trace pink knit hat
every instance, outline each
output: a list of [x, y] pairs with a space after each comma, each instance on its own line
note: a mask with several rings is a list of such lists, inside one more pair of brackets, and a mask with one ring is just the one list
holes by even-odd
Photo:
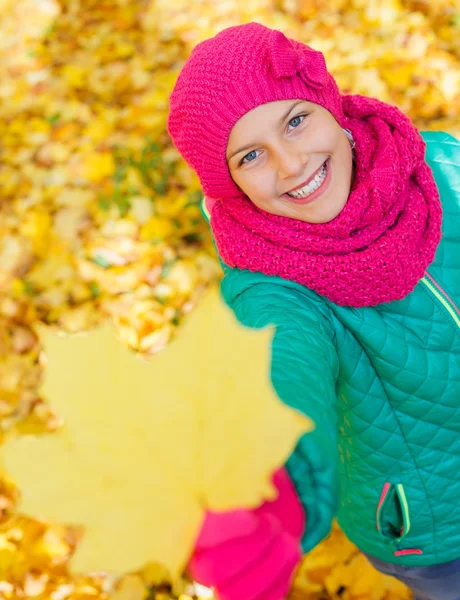
[[259, 105], [274, 101], [293, 99], [304, 99], [325, 107], [335, 118], [342, 127], [347, 127], [347, 119], [342, 110], [342, 98], [334, 78], [328, 72], [323, 54], [302, 43], [288, 38], [280, 31], [271, 29], [258, 23], [252, 22], [247, 24], [230, 27], [195, 46], [180, 73], [170, 99], [170, 111], [167, 122], [168, 131], [175, 145], [183, 157], [198, 175], [204, 195], [210, 198], [226, 198], [242, 195], [230, 176], [226, 160], [226, 149], [232, 127], [246, 113]]

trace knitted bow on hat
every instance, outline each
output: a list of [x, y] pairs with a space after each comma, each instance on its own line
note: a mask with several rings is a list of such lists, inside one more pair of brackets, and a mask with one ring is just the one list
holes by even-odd
[[319, 89], [326, 85], [328, 72], [325, 60], [322, 53], [302, 44], [296, 49], [282, 32], [275, 30], [272, 33], [268, 43], [268, 54], [270, 62], [270, 68], [277, 79], [284, 77], [292, 77], [299, 75], [304, 82], [309, 86]]

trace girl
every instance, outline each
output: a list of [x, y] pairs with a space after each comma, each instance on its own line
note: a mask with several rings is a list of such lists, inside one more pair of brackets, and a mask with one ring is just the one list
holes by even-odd
[[197, 45], [181, 71], [170, 99], [169, 132], [176, 147], [201, 180], [208, 218], [224, 273], [220, 292], [242, 324], [256, 328], [275, 325], [270, 378], [281, 400], [312, 418], [317, 429], [303, 436], [283, 469], [274, 475], [280, 497], [256, 510], [207, 516], [190, 565], [193, 576], [207, 585], [214, 585], [221, 600], [278, 600], [286, 595], [301, 551], [308, 552], [329, 534], [334, 516], [347, 536], [377, 569], [407, 583], [417, 599], [446, 600], [460, 599], [460, 330], [460, 142], [443, 132], [420, 133], [397, 107], [361, 95], [341, 95], [321, 53], [257, 22], [229, 28]]

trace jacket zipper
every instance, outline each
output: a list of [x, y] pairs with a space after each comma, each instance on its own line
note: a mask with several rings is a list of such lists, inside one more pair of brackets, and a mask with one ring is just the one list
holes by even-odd
[[429, 273], [426, 271], [424, 276], [421, 280], [430, 291], [441, 303], [448, 312], [460, 330], [460, 311], [454, 302]]
[[[382, 530], [383, 520], [383, 511], [386, 504], [394, 498], [398, 499], [401, 510], [403, 523], [399, 532], [399, 536], [392, 539], [392, 543], [397, 549], [393, 555], [400, 556], [411, 554], [423, 554], [422, 550], [415, 548], [405, 549], [401, 549], [401, 542], [409, 532], [410, 526], [409, 508], [402, 484], [396, 484], [389, 482], [385, 482], [377, 509], [376, 519], [377, 528], [381, 535], [385, 536]], [[440, 302], [450, 315], [456, 325], [460, 330], [460, 310], [449, 296], [430, 274], [426, 271], [424, 276], [421, 280], [431, 293]]]

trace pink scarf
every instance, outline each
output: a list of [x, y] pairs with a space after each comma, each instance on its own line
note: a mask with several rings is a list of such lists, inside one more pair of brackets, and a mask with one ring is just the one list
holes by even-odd
[[356, 172], [347, 203], [336, 219], [324, 224], [312, 224], [268, 213], [256, 207], [246, 195], [214, 202], [211, 224], [217, 247], [223, 261], [231, 267], [256, 271], [294, 281], [311, 289], [340, 305], [357, 307], [370, 306], [401, 299], [412, 291], [433, 259], [441, 237], [442, 208], [435, 180], [425, 158], [425, 142], [411, 122], [398, 108], [375, 99], [359, 95], [342, 96], [342, 107], [355, 142]]

